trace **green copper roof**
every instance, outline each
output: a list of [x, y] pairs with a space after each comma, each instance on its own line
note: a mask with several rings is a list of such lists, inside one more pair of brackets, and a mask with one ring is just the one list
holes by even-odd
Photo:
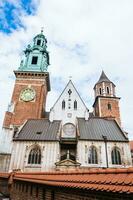
[[41, 33], [35, 36], [33, 39], [32, 43], [28, 45], [24, 52], [24, 60], [23, 58], [20, 64], [20, 68], [19, 66], [18, 71], [30, 71], [45, 72], [47, 71], [49, 63], [49, 54], [47, 50], [47, 41], [43, 33], [43, 31], [41, 31]]

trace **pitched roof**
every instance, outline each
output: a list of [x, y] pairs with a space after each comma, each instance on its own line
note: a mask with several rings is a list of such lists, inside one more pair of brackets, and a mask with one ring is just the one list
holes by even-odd
[[33, 140], [40, 141], [54, 141], [58, 140], [58, 134], [61, 121], [55, 121], [51, 122], [47, 119], [31, 119], [27, 121], [18, 134], [15, 135], [13, 139], [14, 141], [19, 140], [28, 140], [35, 141]]
[[111, 120], [103, 118], [99, 118], [93, 117], [95, 118], [89, 118], [89, 120], [86, 120], [82, 118], [78, 118], [78, 124], [79, 132], [80, 136], [79, 139], [84, 140], [99, 140], [104, 141], [103, 136], [106, 136], [108, 141], [128, 141], [128, 140], [119, 126], [116, 122], [115, 120]]
[[[81, 189], [91, 191], [100, 191], [117, 193], [128, 194], [133, 194], [133, 168], [123, 169], [102, 169], [97, 169], [79, 170], [56, 172], [58, 171], [54, 172], [26, 173], [15, 173], [10, 174], [11, 178], [9, 178], [10, 182], [14, 180], [24, 181], [29, 182], [47, 185], [50, 186], [55, 186], [57, 187]], [[3, 177], [1, 173], [0, 177]]]
[[101, 75], [98, 81], [95, 85], [99, 83], [106, 82], [113, 83], [114, 87], [115, 86], [113, 82], [109, 80], [109, 79], [106, 75], [104, 71], [102, 71]]

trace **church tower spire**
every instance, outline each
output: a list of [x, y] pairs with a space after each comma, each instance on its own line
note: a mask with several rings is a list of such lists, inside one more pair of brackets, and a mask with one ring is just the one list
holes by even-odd
[[120, 115], [119, 106], [119, 102], [120, 98], [118, 97], [116, 97], [115, 90], [115, 84], [111, 81], [110, 80], [106, 75], [104, 71], [103, 70], [99, 79], [95, 85], [94, 87], [95, 101], [93, 105], [94, 109], [94, 112], [95, 116], [111, 118], [115, 118], [116, 121], [121, 125]]
[[33, 71], [42, 72], [46, 72], [49, 64], [49, 55], [47, 49], [47, 40], [44, 35], [42, 30], [41, 33], [35, 36], [33, 39], [32, 43], [28, 45], [24, 52], [25, 56], [25, 58], [21, 60], [20, 67], [19, 66], [18, 71]]
[[101, 75], [98, 81], [95, 85], [94, 87], [95, 97], [100, 96], [116, 97], [115, 96], [115, 84], [111, 81], [109, 79], [106, 75], [104, 71], [102, 71]]

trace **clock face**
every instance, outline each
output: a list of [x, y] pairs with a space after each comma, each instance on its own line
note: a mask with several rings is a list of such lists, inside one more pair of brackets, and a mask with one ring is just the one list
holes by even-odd
[[64, 125], [63, 128], [64, 137], [75, 137], [76, 135], [76, 128], [73, 124], [69, 123], [68, 123]]
[[34, 92], [36, 91], [31, 88], [27, 88], [23, 90], [22, 90], [20, 95], [20, 99], [27, 102], [30, 101], [32, 101], [35, 97], [36, 93]]

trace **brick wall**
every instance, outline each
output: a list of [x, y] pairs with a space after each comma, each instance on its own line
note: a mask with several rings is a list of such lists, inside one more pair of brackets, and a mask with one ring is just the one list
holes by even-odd
[[[100, 98], [100, 102], [101, 116], [104, 117], [115, 117], [115, 118], [119, 124], [121, 124], [120, 119], [119, 103], [120, 102], [116, 99], [110, 99], [110, 98], [108, 99]], [[108, 109], [108, 104], [109, 104], [111, 105], [111, 109]]]
[[0, 193], [6, 196], [9, 196], [8, 183], [8, 179], [0, 178]]
[[102, 192], [89, 191], [85, 190], [73, 189], [68, 189], [42, 185], [30, 183], [16, 181], [13, 185], [11, 191], [11, 200], [54, 200], [97, 200], [119, 200], [119, 199], [123, 200], [127, 200], [132, 199], [133, 196], [131, 195], [110, 193]]
[[[47, 85], [45, 77], [41, 77], [37, 79], [36, 77], [24, 78], [20, 77], [22, 78], [17, 78], [15, 83], [14, 90], [13, 92], [11, 101], [14, 105], [14, 109], [13, 113], [6, 112], [4, 121], [3, 126], [4, 127], [8, 128], [11, 125], [22, 125], [25, 121], [26, 120], [30, 118], [37, 118], [35, 119], [41, 118], [45, 107], [47, 91]], [[34, 89], [36, 93], [36, 97], [33, 101], [25, 102], [20, 99], [20, 95], [21, 91], [29, 86]]]
[[[99, 97], [95, 103], [95, 112], [96, 116], [105, 117], [110, 117], [115, 118], [117, 122], [121, 125], [120, 115], [119, 104], [119, 99], [111, 98], [109, 98]], [[108, 108], [108, 104], [112, 105], [111, 106], [111, 109]], [[99, 98], [99, 103], [98, 101]]]

